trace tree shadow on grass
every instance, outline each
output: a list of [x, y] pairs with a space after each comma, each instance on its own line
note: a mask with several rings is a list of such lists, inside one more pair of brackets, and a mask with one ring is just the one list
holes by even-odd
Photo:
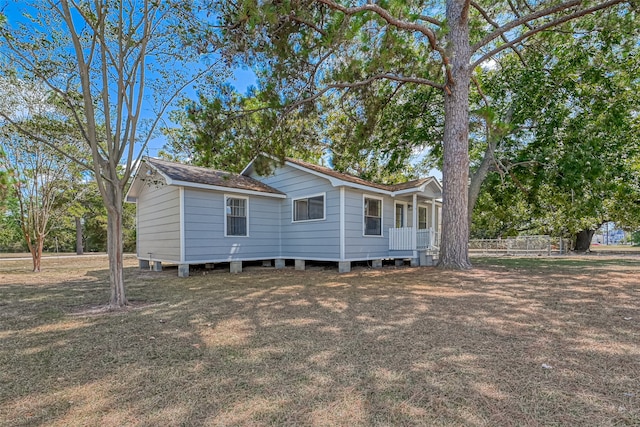
[[[443, 272], [432, 268], [367, 270], [363, 268], [342, 276], [334, 271], [253, 271], [237, 275], [215, 274], [179, 279], [172, 270], [157, 273], [126, 269], [129, 297], [154, 304], [129, 311], [87, 316], [69, 314], [77, 301], [66, 291], [46, 289], [45, 296], [65, 314], [47, 321], [30, 319], [2, 327], [0, 358], [3, 383], [12, 385], [0, 394], [0, 419], [6, 425], [410, 425], [638, 425], [638, 379], [640, 375], [637, 325], [638, 287], [633, 280], [638, 271], [620, 273], [611, 265], [592, 272], [523, 270], [497, 265], [484, 265], [469, 272]], [[98, 300], [105, 284], [99, 280], [75, 284]], [[9, 306], [21, 311], [21, 303], [12, 298]]]

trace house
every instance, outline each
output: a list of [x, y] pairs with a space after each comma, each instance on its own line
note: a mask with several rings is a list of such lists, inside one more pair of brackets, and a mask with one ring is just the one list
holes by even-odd
[[145, 157], [139, 167], [125, 200], [137, 204], [137, 255], [141, 267], [161, 269], [162, 263], [179, 264], [179, 276], [189, 276], [189, 265], [229, 263], [232, 272], [242, 271], [242, 261], [275, 260], [275, 268], [283, 268], [286, 260], [295, 260], [296, 268], [303, 269], [306, 260], [338, 262], [340, 272], [349, 272], [353, 261], [370, 261], [374, 267], [382, 266], [382, 259], [395, 259], [398, 264], [409, 258], [413, 266], [432, 262], [431, 254], [437, 251], [440, 221], [442, 187], [436, 178], [430, 177], [395, 185], [377, 184], [321, 166], [288, 158], [283, 162], [275, 162], [270, 173], [261, 176], [254, 160], [240, 175]]

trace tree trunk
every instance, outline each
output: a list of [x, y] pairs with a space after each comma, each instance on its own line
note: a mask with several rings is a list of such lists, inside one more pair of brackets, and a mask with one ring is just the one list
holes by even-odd
[[576, 234], [576, 242], [574, 250], [580, 252], [585, 252], [589, 251], [592, 238], [596, 230], [582, 230]]
[[495, 151], [496, 143], [491, 141], [488, 145], [483, 158], [478, 168], [472, 176], [470, 182], [468, 193], [468, 218], [469, 226], [471, 225], [473, 209], [479, 197], [482, 184], [486, 178], [490, 169], [493, 156]]
[[75, 217], [76, 233], [76, 254], [79, 255], [83, 255], [84, 250], [83, 245], [83, 237], [82, 222], [80, 217]]
[[43, 251], [44, 241], [44, 236], [38, 235], [37, 234], [35, 243], [28, 239], [27, 243], [32, 257], [33, 268], [33, 272], [41, 272], [41, 260]]
[[109, 200], [107, 201], [107, 247], [109, 263], [109, 277], [111, 290], [110, 307], [114, 309], [120, 308], [128, 304], [125, 294], [125, 289], [123, 275], [123, 237], [122, 222], [123, 212], [122, 191], [118, 186], [111, 183], [107, 183], [107, 193]]
[[447, 0], [447, 21], [450, 28], [448, 36], [448, 54], [452, 81], [447, 82], [450, 93], [445, 93], [445, 119], [443, 145], [443, 182], [442, 241], [438, 266], [447, 269], [467, 269], [471, 267], [468, 255], [469, 224], [467, 216], [468, 202], [469, 152], [468, 154], [469, 97], [470, 73], [468, 69], [470, 60], [469, 33], [467, 22], [467, 12], [465, 0]]

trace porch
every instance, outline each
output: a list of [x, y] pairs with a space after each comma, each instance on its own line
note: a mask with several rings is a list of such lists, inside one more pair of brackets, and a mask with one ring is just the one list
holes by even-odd
[[408, 251], [425, 250], [433, 252], [437, 252], [439, 249], [439, 232], [435, 232], [433, 228], [421, 229], [416, 229], [413, 227], [403, 227], [399, 228], [389, 228], [389, 251]]

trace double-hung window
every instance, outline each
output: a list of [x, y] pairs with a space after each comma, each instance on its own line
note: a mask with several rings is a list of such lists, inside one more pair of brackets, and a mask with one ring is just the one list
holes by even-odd
[[425, 229], [429, 228], [428, 219], [428, 212], [426, 207], [420, 206], [418, 209], [419, 214], [418, 217], [418, 229]]
[[364, 196], [364, 235], [377, 236], [382, 236], [382, 201], [383, 200]]
[[293, 221], [296, 222], [300, 221], [319, 220], [325, 219], [325, 194], [302, 198], [293, 200]]
[[225, 217], [226, 227], [226, 236], [248, 236], [247, 216], [248, 210], [247, 208], [249, 199], [236, 197], [226, 197], [226, 213]]

